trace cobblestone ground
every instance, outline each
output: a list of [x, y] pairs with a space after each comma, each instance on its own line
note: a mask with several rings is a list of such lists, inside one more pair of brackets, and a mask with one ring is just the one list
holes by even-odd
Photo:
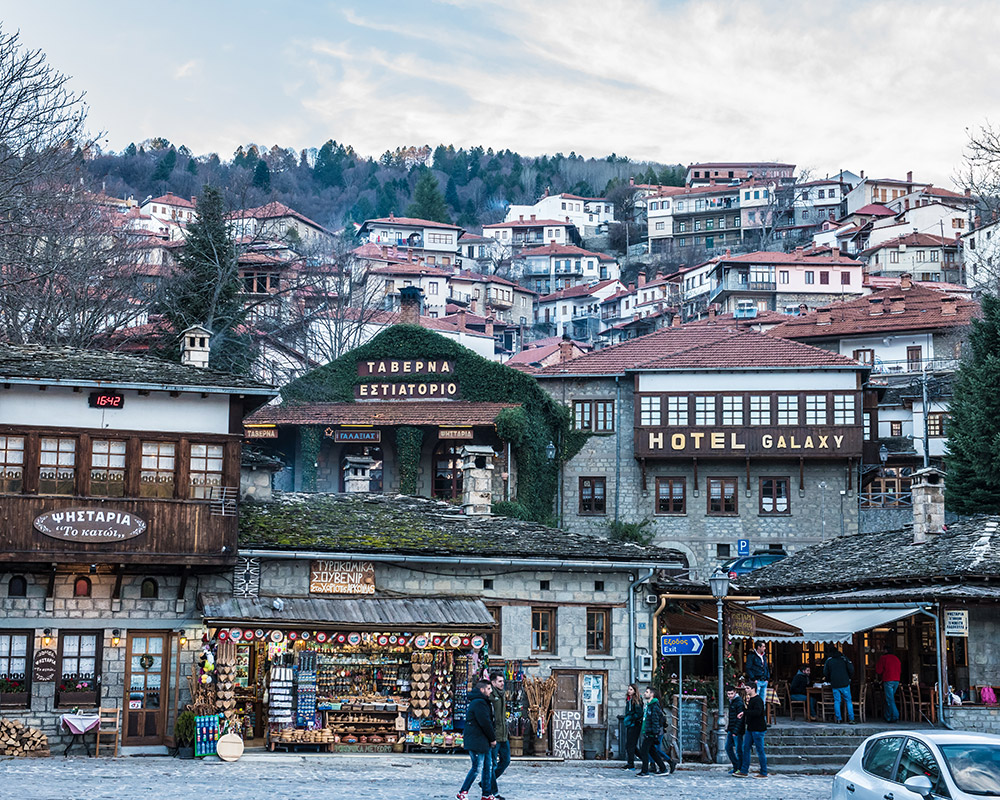
[[[468, 760], [444, 757], [310, 757], [249, 754], [233, 765], [215, 761], [183, 761], [162, 757], [93, 760], [82, 757], [0, 761], [0, 796], [5, 800], [316, 800], [339, 798], [385, 800], [442, 800], [454, 798], [468, 767]], [[638, 778], [611, 764], [514, 763], [501, 781], [501, 791], [508, 800], [626, 800], [633, 798], [668, 797], [672, 800], [827, 800], [830, 796], [832, 777], [776, 774], [766, 779], [735, 779], [724, 774], [721, 767], [682, 767], [672, 776]], [[475, 786], [469, 797], [478, 800], [479, 794]]]

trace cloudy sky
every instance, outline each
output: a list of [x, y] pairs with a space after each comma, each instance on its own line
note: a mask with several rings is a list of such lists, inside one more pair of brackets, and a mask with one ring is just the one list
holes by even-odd
[[116, 150], [154, 135], [228, 158], [239, 143], [315, 148], [331, 137], [372, 156], [401, 145], [451, 143], [509, 148], [528, 154], [564, 152], [600, 157], [612, 152], [640, 159], [685, 163], [701, 160], [784, 160], [822, 175], [844, 168], [898, 178], [912, 168], [916, 177], [947, 186], [960, 164], [967, 129], [1000, 117], [997, 1], [872, 0], [364, 0], [276, 2], [213, 0], [150, 3], [0, 0], [4, 29], [19, 29], [25, 44], [38, 48], [88, 96], [91, 127], [107, 131], [107, 145]]

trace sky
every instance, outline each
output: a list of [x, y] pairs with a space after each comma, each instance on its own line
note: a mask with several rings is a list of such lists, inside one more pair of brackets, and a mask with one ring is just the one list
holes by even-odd
[[40, 49], [87, 99], [91, 129], [106, 132], [105, 147], [116, 150], [154, 136], [228, 159], [240, 143], [303, 149], [334, 139], [372, 157], [400, 146], [440, 143], [514, 150], [526, 155], [569, 153], [598, 157], [613, 153], [667, 163], [758, 160], [790, 162], [820, 178], [842, 168], [881, 177], [913, 177], [947, 187], [959, 173], [967, 131], [999, 117], [1000, 18], [997, 0], [773, 0], [366, 0], [275, 2], [211, 0], [158, 3], [0, 0], [0, 17], [5, 31], [20, 30], [24, 45]]

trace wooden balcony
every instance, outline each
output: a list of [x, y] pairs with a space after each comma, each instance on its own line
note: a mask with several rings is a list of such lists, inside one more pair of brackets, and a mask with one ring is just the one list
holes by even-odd
[[[0, 506], [3, 510], [0, 532], [0, 563], [29, 562], [52, 564], [102, 563], [199, 566], [226, 566], [235, 562], [237, 541], [237, 520], [234, 501], [183, 500], [140, 498], [100, 498], [67, 496], [0, 494]], [[80, 541], [81, 530], [109, 529], [102, 521], [113, 516], [111, 512], [119, 512], [118, 521], [126, 515], [133, 530], [145, 523], [144, 531], [134, 535], [112, 533], [106, 541]], [[44, 533], [34, 524], [41, 515], [53, 513], [57, 515], [70, 509], [96, 513], [88, 521], [73, 525], [60, 524], [66, 517], [60, 516], [54, 524], [47, 520], [39, 524], [51, 532]]]

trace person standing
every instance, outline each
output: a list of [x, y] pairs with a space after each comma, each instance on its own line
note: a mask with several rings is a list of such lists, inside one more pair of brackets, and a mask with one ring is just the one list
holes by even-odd
[[668, 757], [664, 761], [664, 755], [660, 751], [658, 746], [665, 724], [665, 718], [659, 700], [658, 692], [650, 686], [645, 691], [645, 708], [640, 735], [640, 743], [639, 755], [642, 761], [641, 769], [637, 776], [646, 776], [650, 774], [648, 763], [652, 760], [658, 773], [663, 775], [667, 770], [668, 763], [671, 774], [676, 767], [675, 762]]
[[768, 777], [768, 771], [764, 740], [767, 727], [764, 703], [753, 684], [749, 684], [747, 688], [747, 699], [745, 713], [745, 724], [746, 728], [743, 741], [741, 770], [733, 774], [739, 777], [748, 777], [751, 758], [751, 746], [756, 750], [759, 764], [759, 771], [755, 777], [764, 778]]
[[810, 717], [816, 717], [817, 713], [817, 705], [815, 697], [809, 699], [807, 690], [809, 683], [811, 668], [809, 665], [802, 665], [790, 683], [789, 688], [789, 694], [790, 700], [804, 703], [809, 700]]
[[756, 684], [757, 692], [763, 703], [766, 699], [767, 688], [770, 677], [770, 670], [765, 656], [766, 642], [758, 641], [746, 659], [745, 670], [748, 679]]
[[625, 732], [625, 746], [626, 764], [624, 769], [635, 769], [635, 757], [639, 742], [640, 733], [642, 728], [644, 707], [638, 688], [635, 684], [629, 684], [626, 694], [624, 722]]
[[885, 705], [884, 718], [888, 724], [900, 720], [900, 715], [896, 703], [895, 696], [898, 689], [901, 675], [901, 661], [892, 651], [888, 644], [875, 666], [876, 675], [882, 680]]
[[745, 730], [745, 705], [743, 699], [733, 686], [728, 686], [725, 691], [728, 702], [728, 713], [727, 734], [725, 747], [726, 753], [733, 765], [728, 774], [734, 774], [742, 771], [742, 742]]
[[496, 744], [494, 723], [490, 698], [492, 687], [489, 681], [480, 680], [469, 694], [464, 733], [464, 745], [469, 753], [472, 762], [471, 767], [457, 795], [457, 800], [468, 800], [468, 791], [481, 769], [481, 784], [483, 788], [483, 800], [495, 800], [490, 791], [492, 784], [492, 749]]
[[490, 675], [490, 681], [492, 689], [490, 698], [494, 720], [495, 742], [491, 750], [492, 764], [492, 793], [496, 800], [505, 800], [499, 793], [497, 781], [510, 764], [510, 746], [506, 715], [507, 709], [505, 691], [505, 679], [503, 673], [495, 672]]
[[842, 720], [841, 707], [841, 701], [846, 702], [847, 715], [849, 724], [854, 724], [854, 714], [851, 696], [850, 682], [854, 673], [854, 666], [837, 647], [824, 664], [824, 679], [830, 684], [833, 696], [835, 721], [839, 724]]

